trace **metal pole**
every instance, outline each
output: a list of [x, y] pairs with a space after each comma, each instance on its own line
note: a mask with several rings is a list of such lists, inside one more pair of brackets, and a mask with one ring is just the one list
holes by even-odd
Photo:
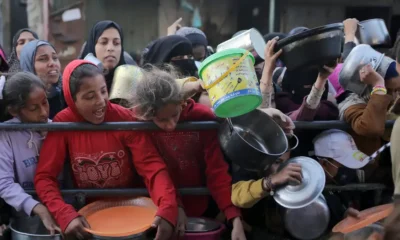
[[270, 0], [269, 3], [269, 32], [271, 33], [275, 31], [275, 9], [276, 3], [275, 5], [275, 0]]

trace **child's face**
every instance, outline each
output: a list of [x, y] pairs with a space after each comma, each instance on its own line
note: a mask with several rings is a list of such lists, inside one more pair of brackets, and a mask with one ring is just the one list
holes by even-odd
[[27, 99], [24, 107], [17, 113], [10, 112], [14, 117], [18, 117], [22, 122], [29, 123], [47, 123], [49, 115], [49, 105], [46, 93], [44, 89], [37, 87], [35, 87], [30, 93]]
[[183, 104], [167, 104], [167, 105], [157, 111], [156, 115], [153, 119], [153, 122], [159, 127], [165, 131], [169, 132], [175, 130], [176, 126], [178, 122], [183, 108]]
[[34, 64], [36, 74], [45, 84], [48, 88], [52, 85], [57, 83], [59, 79], [60, 75], [60, 68], [61, 68], [59, 59], [58, 58], [57, 54], [51, 46], [45, 45], [38, 47], [35, 58], [35, 66]]
[[79, 90], [76, 95], [76, 99], [75, 103], [78, 113], [87, 121], [93, 124], [99, 124], [104, 121], [107, 104], [108, 99], [108, 95], [106, 83], [103, 75], [100, 74], [93, 77], [84, 78]]

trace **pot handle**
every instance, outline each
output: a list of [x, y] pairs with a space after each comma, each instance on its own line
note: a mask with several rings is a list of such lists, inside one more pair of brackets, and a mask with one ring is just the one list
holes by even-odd
[[234, 130], [234, 128], [232, 122], [230, 118], [227, 118], [226, 121], [228, 122], [228, 126], [230, 130], [230, 131], [231, 136]]
[[293, 147], [288, 148], [287, 152], [291, 151], [297, 148], [299, 144], [299, 140], [297, 136], [294, 134], [293, 133], [290, 137], [290, 138], [293, 137], [296, 141], [296, 142]]

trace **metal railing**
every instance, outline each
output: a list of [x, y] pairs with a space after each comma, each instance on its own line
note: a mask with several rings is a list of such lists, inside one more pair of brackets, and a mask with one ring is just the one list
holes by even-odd
[[[160, 130], [153, 122], [113, 122], [96, 125], [85, 123], [70, 123], [64, 122], [62, 123], [30, 124], [20, 123], [0, 123], [0, 130], [11, 131], [27, 129], [37, 131], [41, 130], [44, 131], [105, 131], [148, 130]], [[64, 195], [71, 195], [86, 198], [86, 197], [129, 196], [144, 196], [148, 195], [148, 191], [144, 187], [139, 189], [62, 189], [61, 192]], [[310, 121], [312, 122], [297, 121], [295, 124], [297, 130], [313, 130], [336, 129], [347, 130], [351, 128], [349, 124], [342, 121]], [[326, 185], [325, 187], [325, 191], [375, 191], [376, 196], [386, 187], [381, 184], [351, 184], [346, 186]], [[197, 129], [195, 130], [216, 129], [221, 125], [214, 121], [204, 121], [200, 122], [187, 122], [178, 124], [177, 129], [182, 130]], [[183, 195], [210, 195], [208, 188], [203, 187], [197, 188], [182, 188], [177, 190]], [[388, 128], [392, 128], [395, 121], [387, 121], [385, 125]], [[34, 195], [37, 193], [33, 190], [28, 190], [27, 193]]]
[[[112, 122], [95, 125], [87, 123], [74, 123], [64, 122], [56, 123], [33, 124], [21, 123], [0, 123], [0, 130], [12, 131], [28, 129], [38, 131], [40, 130], [45, 131], [112, 131], [137, 130], [160, 130], [153, 122]], [[352, 128], [347, 122], [334, 120], [336, 121], [296, 121], [295, 124], [297, 130], [312, 130], [337, 129], [347, 130]], [[180, 130], [197, 129], [195, 130], [215, 129], [219, 127], [219, 123], [214, 121], [200, 121], [198, 122], [187, 122], [178, 124], [176, 129]], [[386, 121], [386, 128], [392, 128], [394, 121]]]

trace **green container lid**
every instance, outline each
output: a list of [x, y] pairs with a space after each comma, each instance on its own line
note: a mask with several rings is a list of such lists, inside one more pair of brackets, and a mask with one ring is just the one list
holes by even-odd
[[[262, 97], [261, 93], [259, 89], [242, 89], [229, 94], [219, 99], [213, 106], [215, 114], [219, 117], [223, 118], [227, 118], [236, 117], [250, 112], [258, 107], [262, 102]], [[199, 72], [199, 76], [203, 81], [202, 75], [203, 71], [211, 64], [217, 61], [230, 56], [238, 55], [242, 55], [246, 53], [246, 50], [242, 49], [234, 48], [236, 49], [228, 49], [217, 53], [212, 55], [203, 61], [200, 67]], [[254, 65], [255, 61], [254, 57], [251, 53], [247, 56], [250, 57]]]

